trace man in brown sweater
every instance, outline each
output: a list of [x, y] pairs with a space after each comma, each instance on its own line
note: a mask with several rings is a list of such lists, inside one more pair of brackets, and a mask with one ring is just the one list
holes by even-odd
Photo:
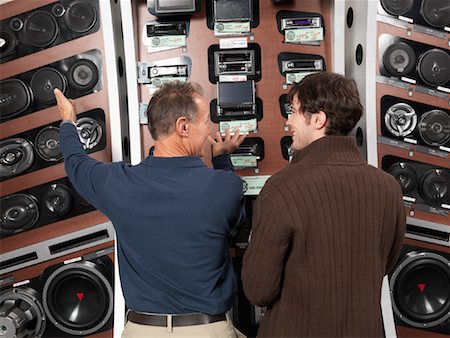
[[294, 84], [289, 94], [292, 111], [287, 123], [292, 131], [294, 155], [292, 163], [269, 179], [257, 199], [254, 211], [251, 240], [244, 256], [242, 278], [246, 295], [252, 303], [267, 308], [257, 335], [263, 337], [383, 337], [383, 325], [380, 305], [382, 279], [394, 266], [402, 245], [405, 228], [405, 213], [400, 186], [392, 176], [367, 164], [361, 155], [353, 138], [348, 135], [361, 117], [362, 109], [355, 82], [336, 74], [321, 72], [306, 77], [298, 84]]

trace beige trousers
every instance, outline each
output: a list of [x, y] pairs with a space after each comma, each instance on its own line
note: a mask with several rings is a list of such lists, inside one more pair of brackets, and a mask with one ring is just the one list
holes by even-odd
[[233, 326], [230, 320], [221, 321], [207, 324], [177, 327], [173, 327], [171, 332], [165, 327], [144, 325], [138, 324], [128, 321], [125, 326], [124, 330], [122, 333], [122, 338], [166, 337], [175, 338], [195, 338], [199, 337], [210, 338], [247, 338]]

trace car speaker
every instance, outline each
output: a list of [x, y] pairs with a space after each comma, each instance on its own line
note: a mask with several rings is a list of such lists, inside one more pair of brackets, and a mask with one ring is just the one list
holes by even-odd
[[442, 28], [450, 25], [450, 4], [448, 0], [422, 0], [420, 11], [422, 17], [430, 26], [438, 28]]
[[450, 116], [445, 112], [439, 109], [434, 109], [423, 114], [420, 119], [418, 124], [418, 128], [420, 136], [426, 144], [430, 145], [435, 146], [443, 145], [450, 141]]
[[435, 205], [439, 206], [444, 203], [450, 199], [450, 172], [440, 169], [432, 169], [423, 174], [420, 179], [419, 186], [419, 192], [424, 200], [428, 202], [431, 205]]
[[27, 170], [32, 165], [34, 160], [34, 156], [33, 147], [31, 143], [25, 139], [21, 138], [11, 138], [0, 141], [0, 178], [9, 178], [18, 175], [23, 172]]
[[414, 3], [414, 0], [381, 0], [381, 4], [384, 9], [390, 14], [395, 16], [402, 15], [409, 11], [412, 7]]
[[403, 74], [407, 74], [412, 70], [413, 70], [416, 64], [416, 58], [414, 50], [407, 44], [403, 42], [398, 42], [389, 46], [386, 50], [383, 56], [383, 63], [389, 73], [395, 76], [402, 76]]
[[14, 51], [18, 43], [18, 41], [16, 37], [11, 30], [7, 29], [0, 29], [0, 40], [2, 43], [0, 46], [0, 59], [9, 55]]
[[443, 85], [450, 81], [450, 55], [444, 51], [436, 48], [437, 49], [431, 49], [423, 53], [420, 57], [417, 66], [419, 75], [423, 81], [427, 84], [431, 86], [436, 86]]
[[44, 67], [36, 72], [32, 77], [30, 83], [33, 92], [36, 99], [46, 104], [54, 104], [56, 101], [53, 91], [56, 88], [60, 89], [63, 92], [65, 92], [67, 87], [67, 80], [65, 76], [60, 72], [56, 69], [49, 67]]
[[72, 87], [76, 89], [81, 91], [90, 90], [97, 84], [98, 80], [99, 72], [97, 66], [91, 61], [87, 59], [80, 59], [73, 64], [69, 70], [68, 77], [69, 82]]
[[67, 25], [72, 31], [79, 33], [83, 33], [89, 31], [95, 24], [97, 20], [97, 16], [95, 7], [87, 1], [76, 0], [70, 3], [67, 7], [64, 18]]
[[41, 48], [48, 46], [54, 42], [59, 32], [59, 28], [55, 18], [48, 12], [40, 10], [38, 10], [31, 13], [26, 19], [24, 23], [24, 32], [26, 37], [28, 41], [32, 46]]
[[47, 126], [40, 131], [36, 136], [35, 145], [36, 150], [39, 156], [46, 161], [58, 161], [62, 159], [62, 153], [60, 148], [59, 135], [59, 128], [51, 126]]
[[38, 220], [39, 216], [39, 210], [36, 198], [32, 195], [19, 193], [0, 198], [0, 212], [1, 216], [0, 223], [0, 236], [2, 237], [24, 231], [34, 226]]
[[0, 121], [12, 118], [19, 115], [27, 109], [33, 101], [33, 97], [32, 92], [29, 86], [23, 81], [19, 79], [7, 79], [9, 80], [0, 81]]
[[98, 145], [102, 137], [102, 129], [99, 123], [94, 119], [89, 117], [79, 118], [76, 122], [77, 129], [80, 140], [85, 148], [86, 149], [91, 149]]
[[62, 184], [51, 184], [46, 190], [43, 194], [42, 201], [43, 206], [46, 212], [51, 216], [57, 218], [62, 218], [67, 215], [70, 211], [72, 207], [72, 199], [70, 189], [66, 186]]
[[411, 134], [416, 127], [417, 123], [417, 115], [415, 111], [409, 104], [405, 103], [398, 103], [391, 106], [386, 112], [384, 121], [386, 126], [390, 133], [398, 137], [403, 137]]
[[396, 178], [400, 185], [402, 190], [403, 194], [407, 194], [413, 191], [416, 187], [418, 182], [418, 178], [416, 172], [412, 167], [412, 166], [405, 162], [397, 162], [392, 165], [387, 171]]

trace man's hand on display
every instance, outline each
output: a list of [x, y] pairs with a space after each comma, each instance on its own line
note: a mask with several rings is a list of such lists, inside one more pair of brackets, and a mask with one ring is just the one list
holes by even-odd
[[75, 122], [77, 118], [76, 117], [76, 111], [75, 106], [73, 100], [70, 100], [64, 96], [64, 94], [57, 88], [54, 89], [54, 94], [56, 98], [58, 108], [60, 112], [61, 117], [63, 121], [71, 121]]
[[232, 137], [229, 129], [225, 129], [225, 136], [223, 140], [221, 135], [219, 131], [215, 133], [215, 140], [212, 136], [208, 136], [208, 140], [209, 140], [212, 146], [212, 153], [213, 157], [218, 156], [224, 154], [229, 154], [235, 151], [240, 145], [246, 137], [246, 135], [241, 135], [238, 128], [235, 128]]

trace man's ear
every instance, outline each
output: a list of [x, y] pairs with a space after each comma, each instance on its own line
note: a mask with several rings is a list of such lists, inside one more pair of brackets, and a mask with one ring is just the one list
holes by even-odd
[[325, 128], [327, 124], [327, 116], [325, 112], [321, 111], [318, 112], [312, 115], [313, 122], [315, 129], [319, 130]]
[[186, 117], [182, 116], [183, 117], [179, 117], [176, 122], [176, 133], [183, 137], [187, 137], [188, 135], [188, 121]]

